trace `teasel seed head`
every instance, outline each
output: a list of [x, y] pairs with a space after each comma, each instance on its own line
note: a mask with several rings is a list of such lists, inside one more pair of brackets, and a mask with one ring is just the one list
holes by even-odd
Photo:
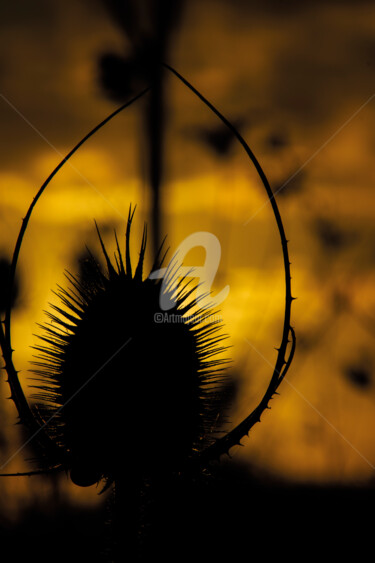
[[[224, 396], [222, 392], [226, 378], [226, 347], [222, 342], [226, 337], [222, 332], [222, 323], [213, 321], [214, 310], [201, 308], [199, 299], [194, 296], [197, 285], [178, 275], [178, 270], [168, 266], [165, 280], [145, 278], [143, 272], [147, 234], [144, 228], [137, 266], [133, 274], [130, 253], [130, 234], [134, 211], [130, 208], [126, 232], [125, 257], [116, 238], [115, 264], [110, 260], [98, 228], [98, 234], [106, 264], [105, 272], [90, 252], [79, 277], [67, 274], [69, 285], [67, 289], [59, 287], [57, 293], [62, 305], [53, 305], [53, 311], [47, 312], [50, 321], [42, 326], [41, 345], [36, 347], [39, 352], [32, 369], [37, 379], [35, 396], [39, 414], [47, 421], [46, 428], [51, 437], [60, 445], [68, 462], [71, 480], [80, 487], [92, 485], [104, 479], [109, 483], [125, 475], [134, 474], [148, 476], [161, 472], [182, 472], [191, 457], [215, 439], [217, 422], [223, 420]], [[160, 296], [163, 290], [173, 298], [173, 307], [167, 312], [162, 310]], [[161, 268], [160, 252], [153, 269]]]

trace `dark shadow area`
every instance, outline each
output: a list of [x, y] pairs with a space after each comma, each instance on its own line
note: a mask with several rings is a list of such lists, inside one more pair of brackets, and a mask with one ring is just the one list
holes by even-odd
[[[251, 474], [240, 466], [229, 462], [216, 467], [212, 475], [195, 483], [173, 485], [163, 491], [162, 503], [156, 511], [156, 521], [152, 532], [146, 528], [143, 532], [143, 561], [151, 561], [160, 556], [163, 561], [174, 562], [183, 559], [189, 561], [240, 561], [261, 555], [267, 559], [285, 557], [289, 560], [300, 560], [308, 556], [326, 559], [355, 556], [356, 561], [372, 552], [372, 524], [370, 516], [375, 497], [375, 488], [285, 484]], [[40, 563], [54, 561], [106, 561], [106, 510], [92, 511], [62, 505], [51, 508], [44, 506], [28, 511], [16, 526], [2, 526], [0, 533], [2, 552], [11, 555], [13, 562], [36, 556]], [[133, 553], [124, 560], [133, 561], [138, 560]]]
[[87, 509], [79, 509], [64, 504], [57, 506], [40, 506], [27, 510], [17, 524], [13, 525], [2, 522], [0, 529], [0, 538], [4, 560], [21, 561], [33, 558], [41, 563], [45, 562], [64, 563], [68, 561], [89, 561], [93, 563], [105, 561], [104, 554], [106, 549], [105, 536], [103, 532], [103, 523], [105, 514]]

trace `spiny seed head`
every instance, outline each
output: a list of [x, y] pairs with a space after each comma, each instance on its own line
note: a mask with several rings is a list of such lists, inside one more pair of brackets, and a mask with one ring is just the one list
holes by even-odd
[[[224, 338], [221, 323], [208, 322], [212, 311], [199, 309], [196, 298], [191, 297], [196, 286], [178, 278], [178, 271], [167, 275], [167, 280], [143, 278], [142, 272], [146, 245], [146, 229], [142, 240], [139, 260], [133, 275], [129, 247], [130, 230], [134, 212], [129, 212], [124, 261], [116, 236], [117, 252], [113, 266], [98, 232], [107, 267], [105, 273], [90, 253], [79, 278], [67, 273], [69, 289], [59, 288], [57, 292], [62, 306], [53, 306], [54, 311], [47, 313], [51, 322], [43, 326], [42, 345], [35, 348], [39, 351], [33, 371], [38, 377], [35, 397], [50, 434], [59, 444], [68, 460], [72, 482], [82, 486], [92, 485], [103, 478], [112, 481], [131, 468], [141, 474], [150, 474], [160, 471], [180, 471], [191, 455], [213, 439], [212, 430], [217, 420], [222, 421], [223, 396], [220, 391], [226, 360], [216, 358], [226, 349], [219, 345]], [[174, 304], [167, 316], [159, 304], [162, 288], [174, 296]]]

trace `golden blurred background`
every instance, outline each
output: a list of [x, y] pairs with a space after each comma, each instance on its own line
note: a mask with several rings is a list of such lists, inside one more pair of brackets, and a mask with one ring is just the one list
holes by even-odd
[[[273, 187], [290, 244], [293, 294], [292, 322], [297, 334], [297, 355], [276, 399], [241, 447], [231, 451], [233, 461], [269, 477], [293, 483], [348, 484], [373, 485], [375, 464], [375, 353], [374, 137], [375, 125], [375, 6], [370, 2], [330, 2], [190, 0], [186, 2], [170, 39], [168, 61], [201, 91], [240, 131], [259, 160]], [[218, 292], [228, 283], [231, 292], [221, 307], [226, 331], [230, 336], [234, 391], [229, 427], [242, 419], [257, 404], [271, 376], [282, 331], [284, 289], [281, 247], [272, 212], [260, 181], [241, 147], [228, 135], [217, 118], [175, 77], [165, 72], [165, 170], [161, 194], [162, 231], [172, 252], [189, 233], [208, 230], [220, 240], [222, 256], [214, 287]], [[99, 83], [98, 61], [104, 52], [126, 54], [129, 45], [102, 2], [39, 1], [0, 4], [0, 255], [9, 260], [25, 213], [40, 185], [67, 152], [91, 129], [116, 107]], [[13, 313], [14, 361], [28, 395], [28, 374], [39, 327], [57, 284], [64, 284], [64, 270], [77, 271], [77, 261], [84, 253], [86, 244], [99, 255], [94, 219], [98, 222], [108, 245], [113, 247], [113, 228], [122, 236], [130, 202], [137, 205], [132, 251], [136, 257], [144, 221], [151, 221], [150, 187], [146, 168], [147, 148], [143, 126], [144, 98], [117, 117], [84, 145], [51, 183], [35, 209], [23, 243], [18, 269], [18, 296]], [[94, 490], [80, 491], [63, 480], [50, 482], [38, 477], [1, 480], [2, 512], [16, 516], [25, 504], [62, 493], [73, 502], [95, 504], [101, 501]], [[25, 450], [12, 457], [23, 441], [17, 429], [15, 406], [5, 399], [9, 393], [3, 377], [1, 383], [1, 462], [11, 459], [1, 471], [25, 471], [29, 467]], [[202, 265], [203, 255], [197, 252], [190, 257], [191, 265]]]

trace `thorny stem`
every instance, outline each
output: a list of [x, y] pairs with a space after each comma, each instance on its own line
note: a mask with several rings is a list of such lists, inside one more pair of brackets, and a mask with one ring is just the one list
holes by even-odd
[[39, 430], [40, 426], [36, 421], [27, 402], [19, 381], [17, 372], [14, 366], [12, 358], [11, 331], [11, 298], [13, 291], [16, 268], [23, 239], [25, 233], [34, 208], [36, 204], [53, 178], [64, 165], [77, 151], [84, 143], [113, 118], [148, 92], [151, 88], [146, 88], [140, 93], [128, 101], [118, 108], [108, 116], [79, 141], [75, 146], [61, 161], [51, 173], [42, 185], [33, 200], [22, 222], [21, 228], [18, 236], [13, 254], [8, 283], [8, 288], [7, 303], [4, 322], [0, 322], [0, 344], [8, 377], [8, 381], [11, 391], [11, 397], [15, 403], [20, 419], [29, 429], [33, 433]]
[[65, 164], [77, 151], [82, 145], [100, 129], [117, 115], [136, 101], [148, 92], [150, 89], [149, 87], [118, 108], [108, 116], [77, 143], [73, 149], [64, 157], [51, 173], [42, 185], [33, 200], [22, 223], [15, 247], [10, 270], [8, 292], [7, 306], [5, 316], [5, 334], [9, 347], [11, 347], [10, 325], [11, 313], [11, 299], [15, 276], [16, 267], [23, 238], [26, 230], [33, 210], [37, 202], [51, 181], [58, 172]]
[[[220, 113], [218, 109], [205, 98], [201, 93], [170, 65], [163, 63], [163, 65], [194, 93], [225, 125], [241, 144], [254, 166], [262, 182], [273, 210], [281, 241], [285, 275], [285, 306], [282, 338], [273, 374], [267, 389], [259, 404], [249, 416], [231, 431], [208, 448], [199, 456], [202, 461], [217, 458], [221, 455], [228, 452], [231, 447], [239, 443], [241, 439], [248, 433], [254, 424], [260, 420], [260, 416], [267, 407], [269, 401], [275, 393], [291, 364], [295, 349], [295, 334], [290, 324], [291, 316], [291, 306], [293, 298], [291, 292], [291, 284], [290, 263], [288, 249], [288, 243], [281, 217], [276, 201], [268, 180], [260, 164], [248, 145], [237, 129]], [[289, 333], [292, 337], [292, 347], [287, 360], [286, 355], [289, 340]]]

